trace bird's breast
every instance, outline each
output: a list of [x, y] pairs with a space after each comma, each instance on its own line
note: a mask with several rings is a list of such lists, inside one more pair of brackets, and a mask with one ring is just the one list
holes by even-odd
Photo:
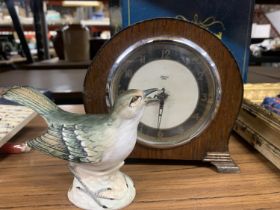
[[137, 137], [137, 130], [138, 122], [129, 121], [121, 124], [119, 128], [117, 129], [116, 133], [116, 137], [113, 143], [106, 153], [103, 158], [103, 161], [115, 162], [117, 163], [122, 161], [127, 158], [127, 157], [132, 151], [135, 145]]

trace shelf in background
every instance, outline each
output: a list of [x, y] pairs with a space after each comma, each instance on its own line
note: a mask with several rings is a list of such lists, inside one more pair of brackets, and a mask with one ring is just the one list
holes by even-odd
[[20, 66], [21, 69], [32, 70], [39, 70], [46, 69], [44, 70], [59, 69], [71, 69], [73, 70], [77, 69], [78, 70], [83, 69], [87, 69], [89, 66], [92, 60], [75, 62], [71, 62], [64, 60], [59, 60], [57, 57], [55, 58], [32, 63], [30, 64], [24, 64]]
[[[109, 18], [107, 18], [103, 20], [82, 20], [81, 23], [82, 24], [90, 28], [92, 32], [102, 31], [105, 30], [109, 30], [110, 28], [110, 23]], [[56, 22], [57, 23], [49, 23], [48, 25], [48, 29], [51, 31], [59, 30], [60, 29], [64, 26], [70, 23], [61, 21], [60, 23]], [[10, 23], [2, 23], [4, 22], [0, 23], [0, 31], [13, 31], [14, 29], [12, 24]], [[31, 23], [22, 23], [23, 30], [26, 31], [34, 31], [34, 26], [32, 20], [31, 22], [29, 21]]]
[[[1, 86], [26, 85], [32, 86], [38, 88], [49, 90], [52, 92], [57, 103], [61, 104], [78, 103], [82, 103], [83, 84], [84, 80], [90, 61], [84, 62], [80, 62], [70, 63], [65, 61], [61, 61], [57, 59], [52, 59], [46, 61], [40, 62], [36, 62], [33, 64], [22, 65], [20, 69], [15, 70], [11, 69], [0, 72], [0, 82]], [[280, 81], [280, 68], [265, 67], [255, 66], [250, 66], [248, 73], [248, 83], [257, 83], [270, 82], [274, 83]]]

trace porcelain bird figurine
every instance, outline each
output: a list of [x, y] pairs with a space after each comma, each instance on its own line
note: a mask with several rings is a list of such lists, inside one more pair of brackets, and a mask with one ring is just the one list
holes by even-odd
[[[119, 188], [115, 193], [113, 187], [107, 184], [102, 184], [105, 179], [106, 183], [114, 174], [116, 180], [124, 176], [124, 174], [120, 175], [118, 170], [122, 165], [124, 160], [131, 152], [135, 146], [137, 135], [137, 127], [144, 110], [145, 105], [149, 100], [148, 95], [158, 90], [156, 89], [150, 89], [145, 91], [137, 90], [129, 90], [121, 95], [116, 101], [110, 113], [105, 115], [85, 115], [67, 112], [61, 109], [49, 99], [33, 88], [25, 87], [13, 87], [4, 92], [2, 96], [7, 99], [17, 102], [34, 110], [44, 118], [48, 124], [48, 128], [45, 134], [27, 142], [28, 146], [39, 150], [50, 155], [66, 160], [71, 161], [70, 168], [74, 175], [76, 180], [73, 185], [77, 188], [72, 190], [72, 197], [68, 195], [69, 199], [79, 207], [89, 209], [117, 209], [126, 205], [120, 195]], [[78, 204], [75, 200], [82, 200], [81, 196], [88, 197], [85, 199], [92, 199], [97, 205], [89, 206]], [[124, 181], [126, 188], [129, 180], [132, 189], [134, 184], [128, 177], [123, 180], [118, 182], [117, 185]], [[100, 182], [95, 178], [91, 178], [96, 176], [104, 180]], [[122, 200], [120, 204], [113, 204], [117, 200]], [[135, 191], [130, 188], [131, 193], [135, 195]], [[107, 204], [101, 202], [106, 200]], [[116, 185], [113, 180], [112, 185]], [[109, 200], [113, 201], [110, 203], [107, 202]], [[90, 183], [97, 182], [94, 184]]]

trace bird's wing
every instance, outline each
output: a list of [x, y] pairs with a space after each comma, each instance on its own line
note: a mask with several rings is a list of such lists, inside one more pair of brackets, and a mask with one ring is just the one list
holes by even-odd
[[109, 142], [99, 126], [81, 125], [82, 124], [72, 125], [66, 125], [50, 124], [49, 128], [45, 134], [30, 141], [28, 143], [29, 146], [36, 149], [59, 158], [75, 162], [94, 163], [101, 162], [104, 150], [108, 147]]

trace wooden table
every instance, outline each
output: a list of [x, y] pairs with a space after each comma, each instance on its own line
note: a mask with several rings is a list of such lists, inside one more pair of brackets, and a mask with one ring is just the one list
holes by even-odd
[[[280, 209], [280, 175], [278, 170], [256, 151], [236, 136], [232, 136], [230, 142], [230, 150], [233, 158], [240, 167], [241, 172], [236, 174], [220, 174], [215, 171], [209, 165], [185, 163], [185, 165], [155, 164], [145, 164], [141, 163], [133, 164], [127, 164], [121, 169], [126, 173], [134, 180], [137, 192], [134, 202], [125, 209], [132, 210], [156, 210], [171, 209], [175, 210], [198, 209]], [[67, 195], [67, 191], [71, 184], [73, 177], [67, 168], [67, 162], [51, 157], [47, 156], [36, 151], [24, 154], [14, 155], [0, 156], [0, 209], [27, 210], [78, 209], [68, 201]], [[37, 117], [14, 138], [14, 141], [25, 141], [38, 135], [44, 131], [46, 125], [40, 117]], [[80, 112], [83, 110], [81, 106], [65, 106], [62, 108], [75, 112]]]

